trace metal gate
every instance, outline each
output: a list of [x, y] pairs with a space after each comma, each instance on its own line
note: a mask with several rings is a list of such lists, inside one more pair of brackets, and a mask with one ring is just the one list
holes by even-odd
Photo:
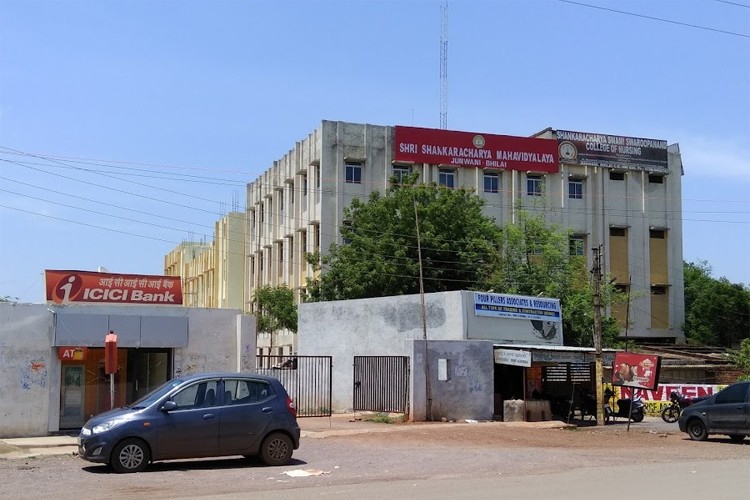
[[265, 356], [256, 356], [256, 364], [255, 373], [272, 376], [279, 379], [295, 403], [297, 410], [297, 417], [309, 417], [332, 416], [332, 356], [275, 356], [267, 355]]
[[354, 366], [353, 411], [369, 411], [408, 414], [409, 358], [404, 356], [354, 356]]

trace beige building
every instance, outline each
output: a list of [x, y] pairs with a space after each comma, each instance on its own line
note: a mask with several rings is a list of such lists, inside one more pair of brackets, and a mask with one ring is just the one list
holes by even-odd
[[[622, 331], [632, 339], [671, 342], [683, 340], [684, 305], [682, 259], [681, 188], [682, 164], [678, 145], [667, 146], [666, 141], [546, 129], [530, 138], [522, 138], [487, 134], [324, 121], [247, 187], [245, 311], [250, 310], [249, 300], [260, 285], [287, 285], [302, 296], [311, 271], [304, 254], [328, 249], [331, 243], [343, 244], [339, 229], [343, 222], [343, 211], [354, 198], [366, 199], [371, 191], [386, 192], [391, 178], [418, 171], [422, 182], [472, 189], [486, 200], [485, 213], [500, 222], [513, 220], [517, 206], [544, 214], [548, 221], [572, 229], [571, 252], [587, 256], [591, 268], [593, 247], [601, 247], [603, 271], [622, 289], [632, 291], [629, 307], [611, 312], [625, 324], [626, 314], [630, 325]], [[276, 340], [273, 355], [294, 352], [295, 339], [289, 335]]]
[[240, 212], [231, 212], [215, 223], [213, 243], [184, 242], [179, 245], [166, 256], [164, 264], [165, 275], [182, 277], [183, 285], [183, 305], [187, 307], [220, 308], [234, 308], [246, 311], [244, 296], [245, 213]]

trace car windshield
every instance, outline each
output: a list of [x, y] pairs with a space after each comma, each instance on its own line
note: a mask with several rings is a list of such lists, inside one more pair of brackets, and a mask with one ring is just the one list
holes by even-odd
[[184, 382], [184, 379], [178, 378], [170, 380], [165, 383], [146, 395], [130, 404], [129, 407], [145, 407], [151, 405], [173, 389]]

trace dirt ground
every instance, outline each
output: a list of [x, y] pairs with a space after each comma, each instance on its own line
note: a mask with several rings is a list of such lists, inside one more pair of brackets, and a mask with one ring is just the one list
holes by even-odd
[[381, 483], [401, 480], [481, 478], [504, 476], [538, 476], [567, 470], [636, 464], [654, 465], [657, 472], [660, 464], [693, 461], [720, 461], [750, 458], [750, 439], [739, 445], [722, 436], [711, 437], [707, 442], [693, 442], [673, 424], [665, 424], [659, 419], [649, 419], [628, 429], [624, 422], [600, 427], [593, 426], [564, 428], [546, 423], [535, 425], [494, 422], [466, 423], [403, 423], [341, 422], [327, 430], [323, 420], [314, 431], [312, 423], [306, 423], [300, 449], [295, 451], [293, 463], [283, 467], [264, 467], [260, 463], [235, 457], [219, 459], [189, 460], [155, 463], [143, 473], [119, 475], [106, 466], [85, 462], [72, 454], [13, 460], [0, 460], [0, 498], [53, 498], [57, 499], [80, 498], [81, 491], [99, 491], [104, 484], [108, 492], [99, 498], [179, 498], [238, 494], [300, 488]]

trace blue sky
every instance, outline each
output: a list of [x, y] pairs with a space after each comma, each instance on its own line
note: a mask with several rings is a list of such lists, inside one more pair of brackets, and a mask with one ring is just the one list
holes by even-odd
[[[262, 2], [250, 1], [0, 1], [0, 296], [17, 297], [25, 302], [43, 302], [43, 269], [96, 270], [100, 265], [115, 273], [163, 274], [163, 256], [183, 240], [212, 240], [213, 222], [234, 207], [244, 208], [245, 186], [315, 128], [322, 119], [390, 125], [439, 126], [439, 46], [441, 1]], [[745, 253], [750, 247], [750, 0], [600, 1], [571, 2], [555, 0], [478, 2], [454, 0], [448, 3], [448, 129], [527, 136], [546, 127], [661, 139], [680, 144], [685, 170], [683, 181], [684, 260], [707, 260], [715, 275], [750, 284], [750, 267]]]

